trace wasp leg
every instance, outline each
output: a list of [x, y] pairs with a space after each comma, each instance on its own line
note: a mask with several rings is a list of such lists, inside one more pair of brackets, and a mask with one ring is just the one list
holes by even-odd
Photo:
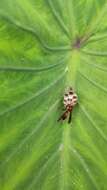
[[68, 123], [71, 123], [72, 113], [70, 111], [69, 116]]
[[72, 118], [72, 114], [73, 106], [70, 111], [69, 116], [68, 123], [71, 123]]
[[69, 111], [65, 111], [60, 117], [57, 121], [64, 120], [67, 118], [68, 112]]

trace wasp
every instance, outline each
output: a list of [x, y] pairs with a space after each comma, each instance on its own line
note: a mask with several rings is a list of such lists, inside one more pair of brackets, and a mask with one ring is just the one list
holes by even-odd
[[71, 121], [72, 113], [73, 109], [77, 103], [78, 100], [77, 95], [73, 90], [71, 87], [70, 87], [64, 95], [63, 101], [64, 109], [65, 110], [63, 114], [59, 117], [58, 121], [63, 120], [64, 120], [69, 117], [68, 122], [69, 124]]

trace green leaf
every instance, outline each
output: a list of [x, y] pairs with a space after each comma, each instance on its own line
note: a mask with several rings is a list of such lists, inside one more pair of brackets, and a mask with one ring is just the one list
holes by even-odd
[[[107, 142], [107, 75], [107, 4], [106, 0], [39, 0], [1, 0], [0, 3], [0, 189], [5, 190], [86, 190], [107, 190], [107, 150], [106, 146]], [[69, 125], [66, 119], [64, 122], [56, 122], [63, 112], [63, 96], [66, 88], [71, 86], [73, 87], [78, 96], [78, 104], [74, 109], [72, 115], [72, 121]]]

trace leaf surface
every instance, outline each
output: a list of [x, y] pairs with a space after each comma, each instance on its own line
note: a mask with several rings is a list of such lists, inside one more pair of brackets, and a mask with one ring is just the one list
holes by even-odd
[[[22, 0], [1, 0], [0, 3], [0, 189], [5, 190], [85, 190], [106, 190], [107, 186], [107, 151], [106, 147], [107, 141], [107, 46], [107, 4], [106, 0], [53, 0]], [[73, 111], [71, 125], [66, 122], [57, 122], [58, 117], [62, 114], [62, 103], [65, 90], [69, 86], [73, 87], [78, 96], [78, 104]]]

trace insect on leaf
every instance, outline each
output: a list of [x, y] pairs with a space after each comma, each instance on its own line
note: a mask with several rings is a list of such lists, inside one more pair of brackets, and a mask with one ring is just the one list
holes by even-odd
[[[107, 190], [107, 150], [106, 146], [107, 142], [107, 0], [24, 0], [1, 0], [0, 3], [0, 189], [3, 190]], [[69, 86], [73, 88], [78, 97], [78, 103], [73, 109], [71, 121], [68, 125], [68, 119], [63, 122], [57, 122], [58, 118], [63, 112], [63, 98], [65, 91]]]

